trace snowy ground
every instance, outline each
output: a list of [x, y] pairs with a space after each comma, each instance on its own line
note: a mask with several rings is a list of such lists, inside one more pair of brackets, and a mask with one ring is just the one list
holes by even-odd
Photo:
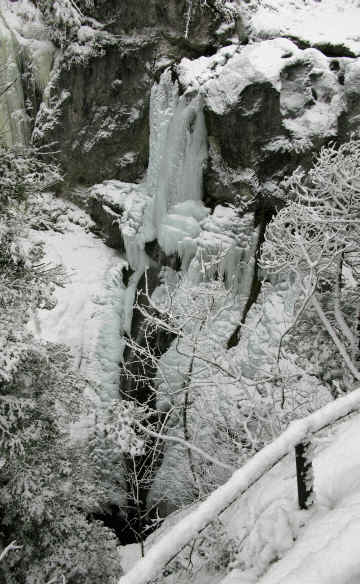
[[[48, 341], [67, 344], [72, 349], [75, 365], [83, 374], [100, 385], [104, 400], [118, 398], [119, 366], [121, 355], [120, 335], [123, 321], [123, 306], [125, 290], [122, 281], [122, 270], [127, 264], [118, 252], [106, 246], [102, 240], [86, 229], [86, 226], [77, 224], [72, 221], [62, 221], [61, 230], [33, 231], [33, 238], [45, 241], [46, 262], [52, 265], [64, 265], [66, 272], [65, 287], [57, 287], [55, 293], [57, 304], [53, 310], [39, 310], [33, 317], [31, 328], [36, 335]], [[73, 209], [73, 219], [78, 213]], [[87, 219], [83, 217], [82, 223]]]
[[[353, 420], [340, 427], [334, 440], [317, 455], [314, 462], [315, 486], [317, 501], [312, 512], [297, 512], [294, 507], [294, 498], [295, 466], [293, 460], [289, 460], [283, 467], [280, 480], [279, 469], [274, 469], [259, 488], [255, 489], [248, 501], [250, 509], [261, 515], [256, 524], [257, 554], [260, 559], [267, 545], [268, 551], [276, 561], [276, 553], [280, 560], [269, 566], [262, 578], [248, 581], [260, 584], [352, 584], [360, 582], [360, 453], [358, 448], [360, 433], [360, 416], [356, 416]], [[237, 513], [238, 520], [243, 513], [239, 507]], [[260, 500], [264, 509], [258, 506]], [[292, 537], [297, 538], [294, 544]], [[237, 582], [247, 582], [240, 579]], [[301, 527], [303, 521], [305, 526]]]
[[[221, 517], [230, 538], [238, 538], [238, 550], [227, 574], [222, 573], [221, 584], [357, 584], [360, 580], [360, 455], [358, 444], [360, 433], [360, 415], [356, 414], [346, 420], [319, 433], [313, 438], [314, 454], [313, 458], [316, 502], [309, 511], [299, 511], [297, 504], [296, 478], [293, 445], [311, 430], [322, 427], [347, 411], [359, 407], [360, 389], [328, 405], [305, 420], [297, 421], [278, 439], [268, 446], [205, 501], [176, 521], [174, 526], [166, 526], [160, 529], [160, 537], [151, 536], [151, 543], [144, 560], [120, 580], [121, 584], [143, 583], [174, 555], [175, 549], [179, 550], [201, 526], [202, 522], [216, 516], [216, 510], [223, 508], [232, 489], [245, 490]], [[218, 584], [219, 572], [213, 574], [208, 569], [205, 581], [206, 566], [196, 572], [170, 573], [161, 580], [167, 584], [204, 584]], [[277, 459], [287, 450], [290, 454], [269, 470], [247, 491], [244, 484], [264, 463], [269, 465], [270, 458], [276, 454]], [[126, 553], [129, 568], [136, 555]], [[216, 554], [218, 544], [212, 539], [212, 549]]]
[[253, 2], [253, 6], [256, 10], [251, 19], [251, 28], [255, 38], [274, 38], [280, 36], [299, 38], [313, 46], [323, 46], [342, 47], [354, 56], [360, 56], [360, 41], [359, 28], [360, 8], [359, 3], [353, 0], [262, 0]]

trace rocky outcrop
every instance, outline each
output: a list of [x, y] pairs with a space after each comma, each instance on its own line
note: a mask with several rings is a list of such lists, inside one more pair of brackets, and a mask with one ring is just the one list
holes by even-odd
[[264, 198], [268, 195], [273, 199], [282, 195], [279, 184], [296, 166], [309, 164], [314, 153], [330, 140], [335, 140], [339, 137], [341, 121], [349, 103], [356, 110], [356, 99], [354, 93], [358, 95], [358, 84], [352, 80], [357, 76], [351, 59], [335, 59], [327, 57], [315, 49], [300, 49], [288, 39], [275, 39], [244, 46], [234, 46], [223, 48], [213, 57], [199, 59], [195, 65], [185, 58], [178, 67], [180, 79], [185, 93], [199, 92], [203, 96], [206, 122], [209, 136], [209, 158], [205, 187], [208, 195], [218, 200], [247, 200], [261, 191]]
[[[59, 89], [69, 91], [70, 97], [64, 105], [61, 122], [51, 137], [61, 144], [60, 156], [69, 183], [91, 184], [113, 178], [134, 182], [142, 179], [148, 164], [149, 108], [150, 89], [164, 68], [179, 61], [183, 56], [194, 58], [203, 54], [211, 54], [232, 38], [245, 35], [244, 29], [234, 20], [227, 22], [225, 28], [219, 29], [223, 16], [211, 6], [217, 2], [208, 2], [207, 8], [201, 8], [199, 2], [194, 1], [191, 11], [187, 1], [141, 0], [137, 2], [100, 2], [93, 14], [117, 40], [116, 45], [106, 50], [106, 54], [92, 59], [87, 65], [63, 63], [57, 85]], [[184, 31], [188, 27], [187, 39]]]
[[[207, 9], [201, 8], [199, 2], [154, 0], [134, 3], [99, 2], [93, 15], [106, 25], [107, 30], [119, 40], [117, 46], [108, 49], [105, 55], [92, 60], [87, 66], [74, 65], [63, 69], [58, 82], [59, 87], [69, 89], [71, 96], [64, 105], [62, 121], [54, 136], [62, 144], [61, 158], [70, 182], [88, 184], [112, 178], [137, 182], [143, 179], [148, 163], [149, 105], [150, 88], [165, 67], [179, 64], [179, 75], [184, 92], [199, 91], [204, 99], [204, 107], [209, 139], [209, 158], [205, 178], [205, 195], [208, 201], [248, 201], [261, 190], [264, 202], [271, 207], [282, 194], [278, 184], [299, 165], [309, 166], [315, 153], [330, 140], [343, 140], [357, 128], [359, 91], [357, 59], [360, 49], [354, 31], [334, 35], [327, 27], [327, 3], [319, 3], [320, 14], [316, 25], [308, 26], [302, 34], [298, 26], [301, 18], [311, 19], [310, 11], [305, 7], [287, 11], [285, 4], [271, 10], [260, 6], [245, 17], [246, 7], [242, 11], [242, 17], [226, 19], [217, 8], [218, 2], [207, 2]], [[246, 45], [248, 33], [252, 42]], [[346, 17], [340, 10], [339, 18]]]
[[[90, 26], [100, 27], [113, 40], [85, 60], [68, 58], [68, 52], [58, 43], [57, 65], [62, 64], [51, 80], [52, 87], [45, 96], [45, 102], [57, 92], [66, 95], [57, 127], [45, 132], [44, 141], [56, 141], [59, 145], [59, 154], [67, 179], [66, 183], [88, 185], [115, 178], [124, 181], [141, 182], [147, 169], [149, 152], [149, 98], [151, 88], [165, 68], [171, 66], [174, 78], [179, 62], [179, 76], [185, 92], [197, 91], [202, 95], [209, 140], [209, 156], [205, 179], [205, 197], [207, 201], [247, 201], [260, 190], [272, 200], [276, 198], [280, 181], [300, 163], [307, 166], [321, 146], [329, 140], [343, 140], [358, 127], [359, 65], [360, 44], [357, 39], [356, 16], [359, 10], [350, 2], [345, 11], [339, 3], [323, 0], [315, 5], [298, 0], [290, 8], [287, 2], [223, 2], [219, 0], [146, 0], [123, 2], [98, 0], [93, 6], [88, 2], [77, 2], [85, 14], [80, 38], [85, 38]], [[9, 4], [3, 15], [11, 14], [8, 27], [15, 27], [10, 36], [24, 52], [22, 89], [18, 72], [16, 83], [5, 96], [15, 103], [13, 92], [20, 96], [24, 115], [21, 119], [29, 123], [24, 103], [29, 96], [34, 111], [39, 107], [43, 88], [48, 78], [55, 47], [45, 38], [47, 33], [34, 6], [30, 0], [21, 0]], [[28, 76], [33, 71], [34, 95], [30, 95]], [[29, 40], [40, 31], [42, 40]], [[339, 26], [334, 31], [334, 13]]]
[[148, 202], [148, 198], [145, 186], [113, 180], [98, 184], [93, 186], [88, 192], [86, 198], [86, 205], [90, 215], [96, 223], [108, 245], [130, 256], [130, 251], [127, 245], [130, 238], [134, 238], [142, 225], [145, 208]]
[[345, 106], [343, 114], [340, 121], [340, 137], [342, 141], [345, 141], [348, 136], [359, 131], [360, 117], [360, 58], [355, 59], [338, 59], [333, 61], [334, 64], [339, 63], [338, 67], [341, 78], [344, 85], [344, 92]]
[[61, 144], [60, 159], [66, 172], [67, 182], [86, 185], [112, 178], [131, 180], [139, 179], [144, 173], [148, 158], [148, 97], [152, 82], [145, 65], [153, 59], [154, 43], [151, 37], [140, 39], [126, 46], [125, 41], [119, 49], [113, 47], [105, 56], [94, 59], [86, 66], [73, 64], [69, 70], [63, 68], [58, 81], [58, 86], [70, 91], [70, 96], [64, 106], [60, 122], [52, 136], [55, 141]]

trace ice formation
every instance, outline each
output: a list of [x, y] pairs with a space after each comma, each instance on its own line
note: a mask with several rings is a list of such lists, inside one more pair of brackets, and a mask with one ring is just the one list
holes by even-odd
[[116, 180], [109, 180], [91, 187], [89, 194], [90, 205], [100, 221], [102, 216], [118, 231], [123, 249], [130, 267], [134, 270], [143, 271], [148, 264], [144, 249], [145, 243], [154, 237], [149, 219], [149, 209], [151, 202], [144, 185], [127, 183]]
[[209, 213], [202, 204], [202, 174], [207, 155], [207, 138], [203, 112], [200, 98], [196, 95], [190, 98], [179, 95], [178, 83], [172, 81], [170, 68], [161, 75], [159, 84], [155, 84], [152, 90], [150, 106], [150, 155], [146, 181], [144, 185], [132, 185], [115, 181], [107, 181], [92, 188], [90, 196], [115, 211], [114, 222], [118, 223], [126, 251], [126, 256], [131, 267], [136, 270], [144, 269], [148, 263], [144, 254], [145, 243], [157, 239], [167, 255], [179, 252], [180, 243], [186, 238], [195, 239], [201, 231], [200, 222]]
[[24, 145], [28, 143], [30, 136], [30, 121], [26, 112], [22, 80], [21, 61], [23, 62], [32, 82], [40, 92], [43, 92], [50, 78], [55, 50], [54, 45], [48, 40], [46, 29], [41, 19], [40, 11], [28, 0], [23, 0], [13, 3], [8, 0], [4, 0], [0, 7], [0, 35], [1, 39], [0, 52], [0, 83], [1, 91], [6, 91], [0, 98], [0, 124], [1, 130], [0, 141], [7, 146]]
[[[254, 267], [252, 258], [256, 245], [259, 230], [254, 229], [252, 213], [240, 219], [233, 208], [218, 205], [212, 215], [202, 202], [203, 191], [202, 178], [207, 156], [207, 138], [201, 97], [197, 91], [180, 96], [178, 83], [172, 80], [172, 69], [167, 69], [161, 76], [159, 84], [155, 84], [152, 90], [150, 108], [150, 155], [146, 181], [141, 185], [133, 185], [116, 181], [107, 181], [91, 189], [90, 196], [103, 210], [119, 228], [129, 264], [137, 272], [149, 265], [144, 249], [147, 242], [157, 239], [166, 255], [176, 254], [181, 258], [184, 269], [191, 269], [195, 277], [199, 257], [223, 254], [221, 270], [229, 287], [235, 285], [237, 293], [242, 285], [246, 296]], [[193, 259], [196, 263], [190, 268]]]
[[1, 141], [7, 145], [12, 146], [16, 144], [25, 144], [29, 136], [29, 125], [24, 108], [24, 97], [18, 64], [18, 47], [13, 34], [8, 28], [5, 21], [0, 14], [0, 34], [1, 38], [0, 53], [0, 82], [1, 90], [6, 91], [0, 100], [0, 111]]
[[158, 85], [154, 85], [151, 97], [150, 120], [150, 156], [147, 177], [147, 187], [150, 194], [153, 198], [153, 223], [157, 231], [164, 216], [172, 205], [189, 200], [198, 201], [202, 200], [202, 179], [203, 169], [207, 156], [207, 137], [201, 99], [198, 95], [188, 97], [179, 95], [178, 83], [171, 80], [171, 70], [167, 69], [163, 74]]

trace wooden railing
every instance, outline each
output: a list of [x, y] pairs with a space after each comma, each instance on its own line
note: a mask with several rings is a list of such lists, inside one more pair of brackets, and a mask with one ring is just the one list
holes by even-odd
[[297, 452], [299, 505], [305, 508], [311, 503], [312, 495], [312, 483], [309, 476], [311, 462], [306, 453], [312, 435], [320, 430], [332, 425], [339, 420], [360, 409], [360, 387], [349, 394], [330, 403], [319, 410], [303, 419], [292, 422], [284, 433], [250, 459], [243, 467], [236, 471], [228, 481], [216, 490], [192, 512], [182, 519], [150, 548], [143, 559], [138, 561], [128, 573], [121, 577], [118, 584], [146, 584], [160, 573], [165, 565], [175, 557], [189, 542], [238, 498], [243, 493], [253, 485], [269, 470], [274, 466], [294, 448]]

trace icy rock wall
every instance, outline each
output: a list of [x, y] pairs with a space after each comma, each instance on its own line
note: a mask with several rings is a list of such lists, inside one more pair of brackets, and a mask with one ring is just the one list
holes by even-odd
[[188, 235], [194, 237], [200, 233], [199, 222], [207, 216], [208, 212], [201, 203], [203, 192], [203, 172], [207, 157], [207, 138], [201, 99], [197, 94], [190, 97], [180, 96], [177, 81], [173, 82], [171, 70], [167, 69], [162, 75], [158, 84], [154, 84], [151, 94], [150, 111], [150, 159], [145, 183], [138, 185], [114, 180], [95, 185], [90, 191], [90, 205], [95, 219], [104, 226], [106, 222], [117, 225], [119, 235], [115, 237], [125, 253], [132, 270], [144, 269], [147, 264], [142, 252], [146, 243], [158, 239], [164, 222], [172, 220], [167, 218], [172, 211], [174, 227], [178, 234], [176, 242], [167, 250], [166, 237], [163, 237], [164, 251], [169, 255], [177, 251], [177, 242]]
[[[132, 182], [137, 182], [143, 179], [148, 164], [149, 148], [149, 98], [154, 81], [158, 80], [165, 67], [177, 62], [184, 56], [195, 58], [204, 53], [214, 52], [218, 46], [229, 43], [228, 39], [235, 34], [235, 22], [227, 22], [227, 28], [218, 36], [217, 30], [223, 19], [221, 14], [215, 12], [201, 2], [192, 2], [191, 22], [188, 39], [184, 38], [186, 19], [189, 7], [187, 0], [159, 0], [109, 1], [82, 3], [84, 14], [106, 24], [106, 30], [117, 37], [116, 45], [105, 49], [105, 54], [96, 56], [85, 66], [66, 62], [58, 80], [57, 89], [70, 91], [73, 98], [64, 105], [62, 122], [48, 138], [49, 142], [55, 140], [62, 144], [60, 157], [71, 185], [78, 182], [88, 186], [110, 179]], [[90, 9], [84, 5], [96, 4]]]

